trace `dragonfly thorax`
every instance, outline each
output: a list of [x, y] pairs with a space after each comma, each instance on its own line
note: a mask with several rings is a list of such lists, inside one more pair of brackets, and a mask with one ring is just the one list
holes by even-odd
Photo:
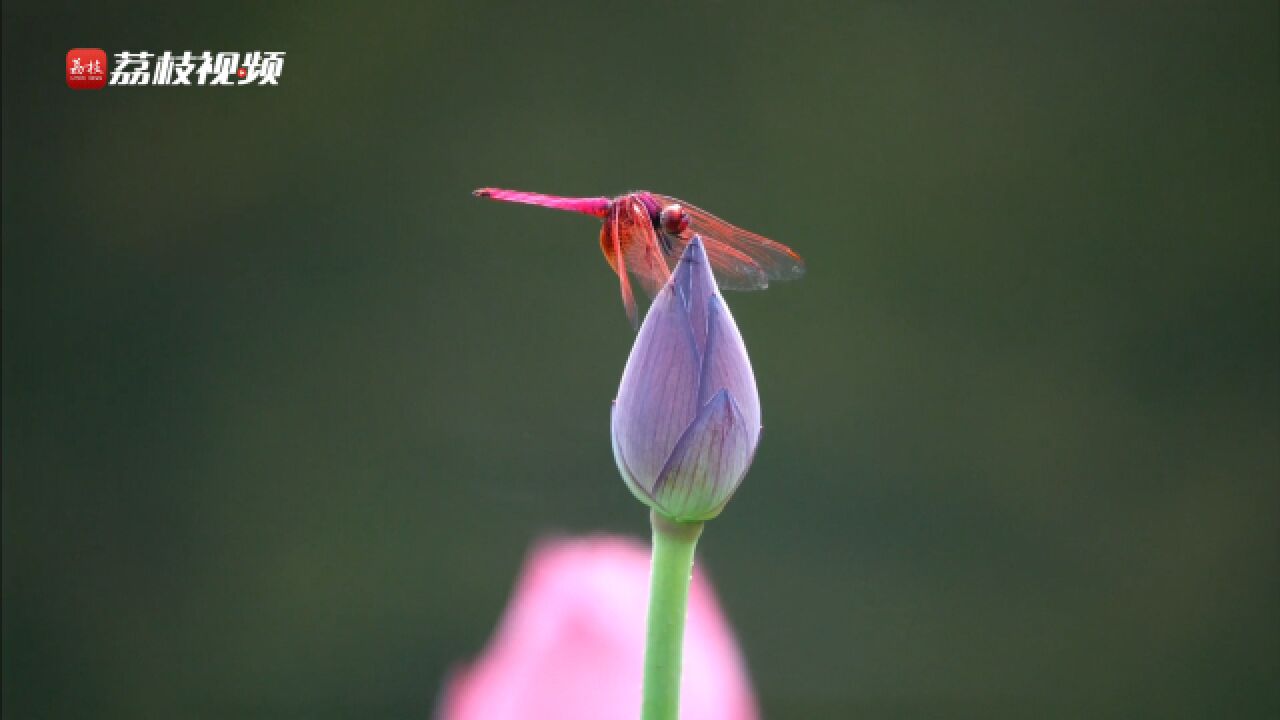
[[610, 203], [608, 211], [609, 215], [625, 215], [623, 208], [629, 206], [634, 207], [638, 205], [651, 224], [660, 248], [666, 255], [671, 256], [676, 250], [676, 240], [683, 237], [690, 224], [690, 216], [679, 203], [668, 203], [664, 205], [659, 199], [649, 192], [639, 191], [618, 196]]

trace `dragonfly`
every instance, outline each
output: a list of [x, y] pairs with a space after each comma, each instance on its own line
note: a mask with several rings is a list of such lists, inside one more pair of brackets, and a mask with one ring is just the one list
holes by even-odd
[[479, 188], [472, 195], [499, 201], [527, 204], [590, 215], [601, 219], [600, 245], [607, 263], [619, 278], [623, 306], [633, 327], [637, 326], [636, 304], [629, 275], [633, 275], [649, 297], [654, 297], [666, 284], [685, 247], [695, 235], [700, 236], [719, 288], [733, 290], [761, 290], [767, 288], [771, 281], [797, 279], [805, 273], [804, 260], [787, 246], [733, 225], [700, 208], [676, 198], [646, 191], [629, 192], [615, 197], [565, 197], [497, 188]]

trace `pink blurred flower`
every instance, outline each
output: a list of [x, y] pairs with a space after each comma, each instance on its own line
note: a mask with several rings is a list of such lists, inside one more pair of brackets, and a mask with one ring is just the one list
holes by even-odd
[[[439, 720], [634, 720], [639, 716], [649, 575], [649, 551], [637, 541], [616, 537], [597, 536], [540, 542], [531, 552], [498, 629], [480, 659], [454, 672], [447, 682], [439, 709]], [[681, 705], [681, 720], [754, 720], [758, 714], [744, 662], [709, 581], [695, 570], [690, 592], [685, 636]]]

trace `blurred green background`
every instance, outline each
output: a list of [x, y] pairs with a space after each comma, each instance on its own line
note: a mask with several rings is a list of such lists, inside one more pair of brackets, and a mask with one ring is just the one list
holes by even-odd
[[[428, 717], [445, 671], [484, 646], [530, 541], [548, 532], [605, 530], [644, 535], [647, 517], [616, 477], [606, 414], [632, 339], [589, 218], [475, 200], [468, 192], [481, 184], [590, 196], [641, 188], [677, 195], [797, 248], [810, 264], [804, 281], [728, 298], [754, 357], [767, 430], [748, 481], [700, 547], [744, 648], [767, 717], [1276, 717], [1280, 712], [1280, 23], [1275, 2], [1243, 3], [501, 4], [484, 2], [367, 7], [224, 2], [189, 8], [3, 6], [3, 702], [5, 718]], [[141, 50], [287, 50], [280, 87], [67, 90], [60, 65], [70, 47]]]

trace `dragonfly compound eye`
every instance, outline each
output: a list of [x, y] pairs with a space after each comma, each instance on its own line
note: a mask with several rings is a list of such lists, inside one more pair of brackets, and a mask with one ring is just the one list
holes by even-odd
[[682, 234], [689, 226], [689, 218], [687, 214], [681, 206], [677, 204], [672, 204], [663, 209], [660, 216], [661, 227], [665, 233], [678, 236]]

